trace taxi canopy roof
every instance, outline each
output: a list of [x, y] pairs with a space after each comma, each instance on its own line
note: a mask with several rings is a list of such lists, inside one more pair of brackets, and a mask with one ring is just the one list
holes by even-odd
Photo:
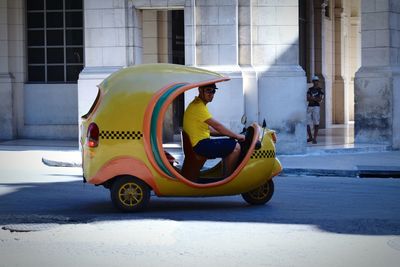
[[165, 175], [172, 177], [177, 177], [180, 175], [174, 170], [169, 170], [169, 163], [165, 156], [163, 151], [162, 140], [163, 123], [166, 110], [175, 98], [186, 91], [200, 86], [229, 80], [229, 78], [218, 73], [204, 69], [172, 64], [143, 64], [124, 68], [112, 74], [108, 77], [99, 85], [100, 95], [98, 108], [96, 112], [98, 121], [102, 121], [99, 127], [104, 128], [111, 127], [113, 131], [131, 131], [143, 133], [143, 143], [147, 156], [154, 168]]
[[230, 79], [218, 73], [203, 69], [198, 68], [172, 64], [144, 64], [128, 67], [120, 70], [107, 77], [99, 86], [105, 95], [110, 91], [121, 91], [134, 93], [135, 91], [140, 92], [153, 93], [170, 84], [177, 83], [181, 83], [188, 84], [193, 83], [195, 84], [210, 81], [222, 81]]

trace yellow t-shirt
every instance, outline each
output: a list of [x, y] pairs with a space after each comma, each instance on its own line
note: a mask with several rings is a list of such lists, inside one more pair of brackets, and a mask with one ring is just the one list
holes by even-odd
[[189, 137], [193, 147], [201, 140], [208, 138], [210, 138], [210, 132], [208, 124], [204, 122], [212, 117], [203, 101], [200, 98], [196, 97], [188, 106], [184, 114], [183, 125], [183, 130], [187, 133]]

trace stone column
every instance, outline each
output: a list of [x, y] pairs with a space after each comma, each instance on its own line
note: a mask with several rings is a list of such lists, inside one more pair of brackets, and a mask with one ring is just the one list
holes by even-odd
[[360, 19], [359, 15], [350, 18], [350, 24], [349, 47], [349, 51], [348, 55], [349, 59], [349, 70], [348, 74], [349, 80], [348, 85], [349, 83], [349, 89], [347, 93], [348, 105], [349, 117], [349, 121], [354, 121], [354, 80], [356, 71], [358, 70], [361, 64], [361, 46], [360, 23]]
[[252, 42], [252, 31], [253, 27], [252, 22], [252, 2], [247, 0], [239, 0], [239, 25], [238, 29], [239, 33], [239, 64], [242, 72], [243, 80], [243, 87], [245, 98], [244, 109], [245, 107], [245, 113], [249, 122], [255, 121], [261, 123], [259, 116], [259, 107], [258, 102], [259, 96], [257, 74], [252, 64], [253, 63]]
[[314, 34], [313, 38], [314, 46], [314, 73], [311, 75], [318, 75], [320, 80], [320, 84], [322, 85], [324, 84], [323, 67], [323, 43], [324, 39], [323, 37], [324, 33], [323, 28], [325, 12], [325, 7], [321, 5], [321, 0], [313, 0], [313, 8], [314, 6], [313, 15], [313, 30]]
[[400, 149], [400, 22], [400, 2], [396, 0], [378, 0], [373, 1], [361, 1], [362, 16], [361, 20], [362, 42], [362, 62], [361, 67], [356, 74], [355, 83], [355, 143], [370, 143], [386, 144], [391, 146], [395, 149]]
[[[242, 74], [238, 64], [238, 4], [236, 0], [227, 1], [187, 0], [185, 6], [185, 55], [186, 65], [190, 65], [207, 69], [221, 73], [230, 77], [231, 81], [218, 84], [219, 89], [212, 103], [208, 106], [211, 113], [226, 126], [235, 131], [241, 130], [240, 118], [244, 113], [244, 105], [243, 82]], [[185, 94], [185, 106], [197, 95], [197, 90], [191, 90]]]
[[13, 102], [12, 79], [11, 72], [9, 68], [9, 56], [10, 52], [9, 41], [8, 20], [9, 18], [8, 9], [8, 5], [7, 0], [0, 0], [0, 115], [0, 139], [13, 139], [15, 136]]
[[335, 45], [334, 50], [334, 81], [332, 93], [333, 112], [333, 123], [338, 124], [345, 124], [345, 109], [347, 108], [345, 105], [345, 82], [344, 78], [345, 74], [344, 71], [345, 71], [344, 67], [346, 60], [344, 57], [345, 51], [344, 38], [344, 15], [343, 8], [335, 8], [334, 11], [334, 41]]
[[315, 70], [315, 29], [314, 22], [315, 18], [314, 13], [314, 1], [307, 1], [308, 8], [307, 11], [307, 27], [308, 31], [306, 39], [308, 40], [307, 45], [307, 64], [309, 68], [306, 72], [307, 76], [308, 74], [307, 81], [311, 81], [313, 74], [314, 76]]
[[328, 0], [314, 0], [314, 31], [315, 65], [315, 75], [318, 75], [320, 81], [320, 85], [323, 89], [325, 93], [324, 101], [321, 104], [321, 110], [320, 129], [328, 126], [332, 124], [332, 91], [333, 69], [333, 55], [334, 51], [333, 46], [334, 42], [333, 38], [333, 27], [330, 19], [326, 18], [327, 12], [326, 8], [328, 5]]
[[286, 1], [255, 1], [252, 2], [252, 42], [253, 58], [252, 63], [256, 70], [258, 79], [258, 93], [259, 121], [265, 119], [268, 127], [277, 131], [279, 140], [277, 146], [278, 152], [283, 153], [304, 153], [306, 146], [306, 79], [304, 71], [299, 65], [299, 61], [298, 57], [299, 49], [298, 41], [299, 37], [298, 33], [299, 29], [298, 20], [298, 0]]
[[85, 42], [85, 67], [79, 76], [78, 85], [78, 106], [79, 116], [84, 115], [89, 109], [97, 94], [97, 85], [105, 78], [115, 71], [122, 67], [141, 63], [142, 57], [142, 23], [141, 12], [134, 8], [132, 1], [126, 0], [85, 0], [84, 28]]

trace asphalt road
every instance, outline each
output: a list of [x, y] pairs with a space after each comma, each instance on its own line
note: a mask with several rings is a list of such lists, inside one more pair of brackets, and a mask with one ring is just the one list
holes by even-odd
[[41, 161], [44, 151], [0, 151], [0, 266], [116, 266], [128, 263], [145, 266], [397, 266], [400, 261], [400, 179], [366, 179], [342, 177], [310, 177], [304, 176], [276, 177], [275, 182], [275, 193], [271, 201], [265, 206], [250, 206], [239, 196], [204, 198], [162, 198], [152, 197], [148, 209], [144, 212], [133, 214], [121, 213], [114, 209], [109, 198], [109, 190], [81, 183], [81, 170], [77, 168], [60, 168], [44, 166]]

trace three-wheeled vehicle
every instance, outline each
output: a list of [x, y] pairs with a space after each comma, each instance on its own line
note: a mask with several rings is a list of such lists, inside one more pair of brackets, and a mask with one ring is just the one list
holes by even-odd
[[275, 154], [276, 133], [265, 126], [261, 127], [256, 123], [245, 128], [246, 140], [242, 145], [242, 156], [235, 171], [228, 177], [222, 177], [222, 162], [209, 169], [202, 168], [206, 159], [194, 153], [190, 142], [183, 132], [182, 137], [182, 147], [185, 159], [182, 168], [171, 163], [170, 155], [163, 150], [163, 123], [167, 108], [177, 97], [186, 91], [208, 84], [228, 81], [229, 77], [203, 69], [171, 64], [144, 64], [125, 68], [113, 73], [100, 84], [97, 97], [88, 113], [82, 117], [81, 132], [82, 165], [84, 182], [103, 186], [110, 189], [112, 202], [118, 208], [124, 211], [137, 211], [146, 207], [149, 201], [151, 190], [159, 197], [193, 197], [222, 196], [240, 194], [248, 203], [256, 205], [264, 204], [270, 200], [274, 191], [274, 184], [272, 178], [281, 172], [282, 168]]

